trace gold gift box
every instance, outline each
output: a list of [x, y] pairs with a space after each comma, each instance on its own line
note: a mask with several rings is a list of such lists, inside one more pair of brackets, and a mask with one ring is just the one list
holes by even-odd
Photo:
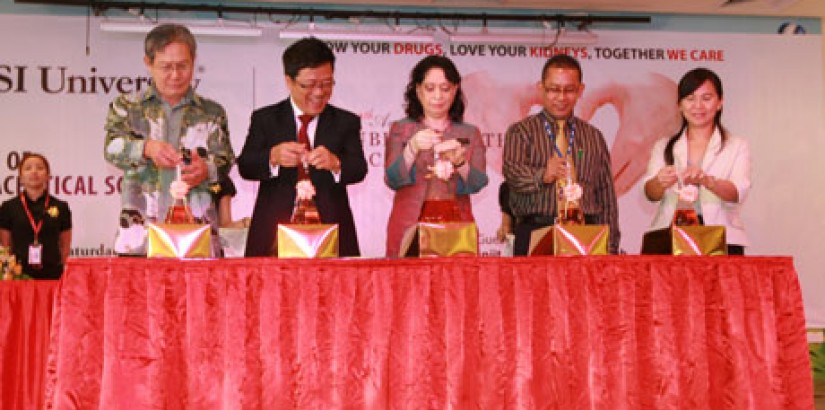
[[407, 230], [402, 241], [401, 252], [400, 256], [411, 257], [429, 257], [465, 255], [472, 256], [478, 255], [478, 230], [476, 224], [472, 222], [427, 223], [419, 222]]
[[571, 225], [550, 226], [534, 230], [531, 234], [531, 237], [528, 254], [532, 255], [578, 256], [583, 255], [608, 255], [608, 247], [609, 229], [608, 225]]
[[727, 255], [726, 235], [724, 226], [674, 226], [648, 232], [643, 237], [642, 254], [701, 255], [708, 256]]
[[147, 256], [165, 258], [206, 258], [211, 256], [211, 238], [210, 225], [206, 224], [163, 224], [147, 223], [147, 229]]
[[277, 229], [277, 256], [283, 258], [330, 258], [337, 257], [339, 253], [339, 233], [337, 224], [278, 224]]

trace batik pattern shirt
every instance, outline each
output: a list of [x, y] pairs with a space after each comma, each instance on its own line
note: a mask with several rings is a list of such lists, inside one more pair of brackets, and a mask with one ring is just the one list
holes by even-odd
[[[181, 103], [171, 108], [159, 97], [153, 86], [146, 91], [121, 95], [112, 102], [106, 119], [104, 153], [106, 160], [123, 171], [121, 187], [122, 208], [120, 215], [120, 225], [115, 242], [115, 251], [122, 254], [144, 254], [146, 233], [144, 223], [163, 220], [172, 201], [168, 185], [177, 178], [175, 168], [160, 168], [143, 155], [145, 142], [150, 139], [167, 142], [177, 149], [184, 148], [198, 152], [207, 164], [209, 176], [199, 185], [191, 188], [186, 198], [194, 217], [202, 222], [211, 224], [216, 230], [219, 219], [209, 190], [222, 176], [226, 177], [235, 158], [229, 138], [227, 117], [223, 107], [217, 103], [194, 93], [191, 89]], [[173, 131], [168, 124], [180, 124]], [[173, 113], [170, 119], [167, 112]]]

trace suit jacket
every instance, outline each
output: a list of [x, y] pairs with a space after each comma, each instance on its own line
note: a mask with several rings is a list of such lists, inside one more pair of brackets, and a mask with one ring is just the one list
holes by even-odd
[[[246, 256], [277, 256], [276, 242], [277, 223], [289, 223], [294, 206], [296, 194], [297, 168], [280, 167], [277, 176], [272, 176], [269, 160], [271, 148], [280, 143], [297, 140], [295, 118], [290, 99], [253, 111], [249, 131], [241, 154], [237, 160], [240, 175], [245, 179], [260, 181], [256, 202], [253, 212], [247, 241]], [[316, 189], [315, 202], [323, 223], [337, 223], [339, 227], [339, 256], [359, 256], [360, 254], [354, 221], [347, 194], [347, 185], [362, 181], [368, 171], [360, 137], [360, 117], [350, 112], [328, 105], [319, 116], [314, 142], [315, 146], [324, 146], [341, 160], [340, 181], [336, 182], [331, 172], [310, 168], [310, 178]]]
[[[751, 187], [750, 170], [751, 163], [749, 145], [745, 139], [730, 135], [723, 148], [720, 131], [716, 128], [706, 149], [702, 162], [702, 169], [706, 174], [732, 182], [738, 191], [738, 202], [726, 202], [704, 187], [700, 187], [698, 201], [705, 225], [724, 225], [726, 229], [726, 239], [728, 244], [746, 246], [750, 244], [741, 215], [741, 206], [747, 197]], [[661, 229], [669, 226], [678, 204], [678, 195], [674, 189], [668, 189], [663, 196], [651, 225], [651, 230]], [[664, 151], [669, 138], [661, 138], [653, 147], [647, 171], [643, 181], [647, 181], [655, 177], [659, 170], [666, 165], [664, 158]], [[675, 166], [679, 171], [687, 167], [688, 148], [685, 133], [675, 143], [673, 149]]]
[[[406, 230], [417, 222], [427, 195], [427, 187], [430, 180], [427, 175], [431, 173], [429, 169], [434, 163], [433, 153], [418, 155], [412, 167], [407, 166], [404, 159], [403, 151], [412, 136], [425, 127], [422, 123], [409, 119], [392, 122], [385, 146], [385, 184], [395, 191], [392, 209], [388, 221], [386, 251], [387, 257], [395, 257], [399, 256], [402, 239]], [[475, 221], [472, 214], [470, 195], [478, 192], [489, 183], [486, 171], [486, 149], [478, 127], [465, 123], [452, 123], [444, 132], [443, 139], [452, 139], [465, 138], [469, 140], [469, 145], [466, 149], [465, 156], [470, 167], [467, 180], [460, 176], [458, 172], [454, 173], [449, 184], [454, 187], [458, 206], [463, 221]]]

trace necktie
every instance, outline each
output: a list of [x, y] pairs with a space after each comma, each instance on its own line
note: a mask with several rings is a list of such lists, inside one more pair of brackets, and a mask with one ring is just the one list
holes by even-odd
[[[299, 119], [301, 122], [301, 126], [298, 132], [297, 139], [298, 142], [304, 145], [307, 150], [310, 150], [311, 148], [308, 136], [308, 126], [313, 118], [313, 116], [307, 114], [299, 115]], [[307, 179], [309, 178], [308, 167], [307, 163], [303, 163], [302, 165], [298, 167], [298, 180]]]
[[[556, 120], [556, 127], [555, 144], [558, 150], [559, 151], [555, 153], [564, 159], [567, 155], [567, 149], [568, 145], [565, 133], [565, 120]], [[564, 208], [565, 203], [563, 194], [564, 188], [567, 184], [567, 178], [565, 177], [556, 181], [556, 211], [559, 216], [557, 221], [561, 221], [564, 216], [562, 211]]]
[[561, 157], [567, 157], [568, 143], [567, 136], [565, 132], [565, 120], [556, 120], [557, 130], [555, 139], [555, 143], [559, 150]]
[[568, 145], [569, 140], [566, 131], [566, 120], [557, 120], [556, 124], [557, 126], [557, 131], [555, 141], [556, 145], [561, 153], [561, 156], [566, 159], [570, 174], [572, 183], [576, 181], [575, 165], [573, 155], [569, 155], [568, 148], [573, 148]]
[[[557, 223], [574, 223], [579, 224], [583, 223], [579, 205], [577, 200], [567, 200], [564, 196], [564, 190], [567, 185], [576, 183], [576, 174], [573, 155], [571, 155], [572, 149], [569, 145], [568, 135], [565, 131], [566, 122], [563, 120], [557, 120], [556, 144], [567, 164], [567, 174], [565, 178], [557, 182], [556, 210], [557, 214]], [[571, 152], [567, 152], [569, 148]]]
[[298, 132], [297, 138], [298, 142], [304, 144], [307, 149], [311, 149], [308, 136], [308, 125], [314, 117], [310, 115], [304, 114], [299, 116], [299, 120], [301, 121], [301, 126]]

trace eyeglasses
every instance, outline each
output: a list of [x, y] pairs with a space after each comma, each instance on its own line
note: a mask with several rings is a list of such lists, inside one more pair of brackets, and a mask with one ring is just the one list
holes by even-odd
[[183, 73], [188, 72], [192, 70], [192, 65], [187, 62], [185, 63], [173, 63], [165, 64], [167, 63], [157, 65], [156, 67], [162, 74], [167, 75], [172, 73], [176, 71]]
[[323, 91], [330, 91], [333, 87], [335, 85], [335, 81], [333, 80], [313, 81], [309, 83], [302, 83], [296, 80], [293, 80], [296, 85], [305, 91], [310, 91], [316, 89]]
[[545, 92], [548, 94], [555, 95], [574, 94], [579, 91], [579, 86], [557, 87], [559, 86], [544, 86]]

